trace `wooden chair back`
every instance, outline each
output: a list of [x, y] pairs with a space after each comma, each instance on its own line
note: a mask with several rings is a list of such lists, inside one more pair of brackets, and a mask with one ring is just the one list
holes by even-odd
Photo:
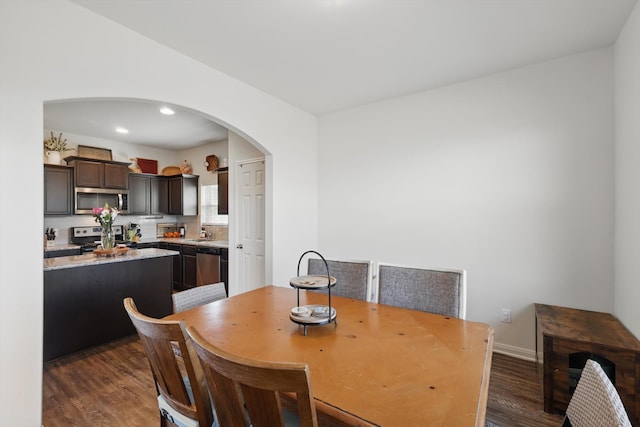
[[[373, 301], [372, 288], [371, 290], [373, 262], [369, 261], [345, 261], [327, 260], [327, 264], [329, 268], [330, 275], [336, 278], [336, 284], [331, 290], [332, 295], [340, 296], [365, 301]], [[308, 274], [326, 276], [327, 272], [324, 262], [318, 258], [310, 258], [308, 261]], [[328, 289], [321, 289], [316, 292], [328, 293]]]
[[466, 319], [466, 272], [462, 270], [436, 269], [405, 267], [386, 264], [379, 264], [377, 273], [379, 303], [384, 304], [443, 315], [462, 319]]
[[[186, 333], [184, 321], [168, 321], [152, 318], [144, 315], [138, 311], [133, 299], [128, 297], [124, 299], [124, 306], [131, 320], [137, 331], [150, 364], [158, 393], [171, 408], [184, 416], [193, 420], [197, 420], [200, 427], [208, 427], [212, 425], [214, 417], [206, 382], [201, 365], [190, 339]], [[172, 414], [161, 413], [161, 425], [168, 425], [167, 420]]]
[[281, 363], [258, 361], [232, 355], [206, 341], [193, 327], [187, 327], [187, 333], [191, 338], [204, 370], [214, 403], [219, 424], [226, 427], [271, 427], [284, 425], [282, 402], [280, 393], [294, 393], [301, 427], [317, 427], [318, 423], [315, 405], [313, 398], [308, 365], [303, 363]]

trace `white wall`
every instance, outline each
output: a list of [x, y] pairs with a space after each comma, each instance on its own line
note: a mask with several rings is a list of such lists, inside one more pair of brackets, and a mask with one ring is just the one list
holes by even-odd
[[199, 176], [199, 185], [212, 185], [217, 184], [217, 173], [214, 171], [208, 171], [204, 163], [208, 155], [214, 155], [218, 157], [220, 168], [224, 158], [228, 158], [228, 140], [212, 142], [195, 147], [178, 151], [177, 154], [179, 160], [176, 160], [175, 166], [180, 166], [185, 159], [192, 166], [192, 174]]
[[616, 226], [615, 265], [615, 313], [635, 336], [640, 338], [640, 311], [637, 306], [640, 301], [640, 170], [638, 163], [640, 156], [640, 6], [636, 6], [616, 44], [615, 51], [615, 109], [616, 113], [615, 130], [616, 136], [615, 149], [616, 153], [615, 158], [615, 221]]
[[[455, 85], [327, 115], [319, 120], [319, 248], [325, 256], [346, 259], [368, 259], [414, 266], [462, 268], [468, 271], [468, 319], [490, 323], [496, 329], [497, 348], [528, 357], [534, 357], [534, 302], [608, 311], [613, 309], [613, 85], [612, 50], [603, 49]], [[512, 308], [513, 324], [500, 323], [500, 308]]]
[[273, 283], [286, 284], [290, 277], [290, 271], [302, 251], [317, 241], [315, 209], [291, 209], [300, 194], [317, 185], [315, 173], [301, 174], [298, 159], [305, 158], [313, 165], [316, 161], [316, 121], [314, 117], [171, 50], [65, 0], [49, 0], [37, 2], [0, 2], [0, 184], [2, 188], [0, 238], [0, 411], [3, 425], [34, 427], [41, 425], [42, 317], [42, 264], [43, 190], [42, 157], [43, 101], [91, 97], [116, 97], [158, 100], [194, 109], [217, 119], [222, 124], [266, 148], [275, 160], [270, 167], [270, 181], [279, 190], [272, 193], [272, 229]]
[[[130, 158], [138, 158], [153, 159], [158, 161], [158, 173], [160, 173], [164, 167], [178, 165], [177, 160], [181, 157], [177, 151], [132, 144], [114, 140], [93, 137], [66, 132], [62, 132], [63, 138], [67, 138], [67, 147], [72, 150], [63, 152], [61, 157], [77, 156], [77, 146], [80, 145], [110, 149], [112, 152], [112, 160], [123, 162], [131, 162]], [[47, 129], [45, 128], [43, 132], [43, 140], [50, 138], [50, 132], [53, 131], [55, 137], [59, 136], [60, 131], [55, 129]], [[46, 162], [46, 157], [43, 151], [43, 161]], [[61, 164], [65, 164], [64, 160]]]

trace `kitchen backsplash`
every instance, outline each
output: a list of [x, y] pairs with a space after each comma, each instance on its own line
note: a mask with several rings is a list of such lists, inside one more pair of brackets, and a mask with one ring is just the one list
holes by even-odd
[[[125, 225], [129, 223], [135, 223], [139, 225], [141, 230], [142, 240], [156, 238], [156, 223], [175, 223], [186, 226], [186, 238], [196, 238], [200, 237], [200, 229], [198, 217], [187, 217], [164, 215], [160, 218], [149, 218], [144, 216], [128, 215], [120, 215], [115, 222], [116, 225]], [[43, 236], [46, 228], [52, 228], [57, 229], [55, 245], [64, 245], [69, 244], [71, 227], [86, 226], [98, 226], [91, 215], [76, 215], [74, 216], [60, 216], [62, 217], [48, 216], [44, 217], [44, 221]], [[228, 240], [228, 227], [222, 226], [206, 226], [213, 232], [216, 240]]]

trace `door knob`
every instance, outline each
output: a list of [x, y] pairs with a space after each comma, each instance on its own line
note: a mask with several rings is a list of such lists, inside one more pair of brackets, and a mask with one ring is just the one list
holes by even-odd
[[239, 244], [235, 247], [238, 249], [243, 249], [243, 245], [241, 244]]

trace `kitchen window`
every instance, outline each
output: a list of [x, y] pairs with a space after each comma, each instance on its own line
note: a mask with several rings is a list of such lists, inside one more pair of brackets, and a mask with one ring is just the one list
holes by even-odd
[[218, 184], [214, 185], [205, 185], [201, 186], [201, 225], [228, 225], [228, 215], [218, 215]]

